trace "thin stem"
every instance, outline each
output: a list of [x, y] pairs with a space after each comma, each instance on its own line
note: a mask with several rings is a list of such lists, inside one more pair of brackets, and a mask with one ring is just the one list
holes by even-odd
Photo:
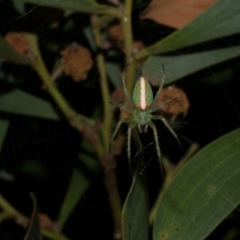
[[100, 76], [100, 85], [102, 93], [103, 102], [104, 110], [104, 117], [103, 121], [102, 134], [104, 142], [105, 147], [107, 147], [110, 140], [111, 129], [111, 125], [113, 116], [112, 111], [110, 111], [110, 106], [109, 102], [110, 96], [106, 71], [105, 67], [104, 58], [103, 54], [101, 53], [101, 35], [99, 23], [98, 24], [94, 24], [95, 21], [93, 20], [94, 16], [93, 16], [92, 20], [93, 32], [97, 49], [99, 49], [100, 51], [97, 55], [96, 60], [97, 58], [97, 65], [99, 70]]
[[126, 0], [125, 3], [123, 14], [120, 20], [121, 21], [121, 25], [123, 30], [125, 50], [126, 58], [127, 63], [129, 64], [131, 63], [133, 59], [132, 50], [133, 41], [132, 32], [131, 16], [132, 8], [132, 0]]
[[122, 27], [124, 43], [126, 59], [126, 64], [130, 64], [129, 65], [126, 70], [126, 82], [127, 88], [130, 94], [132, 92], [134, 79], [135, 73], [135, 63], [133, 53], [133, 44], [132, 27], [131, 20], [132, 4], [132, 0], [126, 0], [122, 17], [120, 19], [121, 27]]
[[71, 106], [64, 97], [53, 82], [52, 83], [51, 77], [42, 58], [38, 45], [38, 41], [36, 37], [34, 35], [28, 34], [26, 37], [31, 45], [33, 53], [34, 51], [35, 60], [31, 65], [31, 66], [37, 73], [43, 82], [47, 90], [54, 100], [66, 118], [72, 123], [74, 123], [73, 118], [74, 120], [77, 116], [79, 121], [86, 122], [89, 124], [93, 125], [94, 123], [95, 122], [90, 119], [89, 119], [82, 115], [77, 113]]
[[[104, 110], [104, 116], [103, 125], [101, 129], [104, 143], [105, 150], [109, 146], [110, 140], [111, 129], [113, 117], [113, 112], [111, 109], [109, 102], [110, 96], [109, 89], [106, 72], [104, 58], [103, 54], [101, 53], [101, 35], [99, 23], [103, 22], [105, 21], [95, 20], [93, 15], [92, 22], [93, 32], [97, 49], [99, 49], [100, 51], [97, 56], [97, 65], [99, 70], [100, 76], [100, 85], [102, 93]], [[121, 218], [122, 206], [119, 192], [117, 184], [117, 179], [115, 171], [116, 163], [112, 166], [109, 165], [109, 161], [110, 162], [114, 163], [115, 161], [114, 157], [109, 154], [98, 155], [105, 175], [104, 182], [107, 191], [114, 223], [114, 234], [113, 239], [121, 239]]]
[[[62, 112], [68, 120], [70, 124], [78, 130], [86, 139], [92, 143], [99, 160], [102, 166], [103, 170], [105, 174], [105, 181], [104, 179], [106, 190], [107, 190], [112, 210], [113, 217], [115, 224], [116, 239], [119, 239], [121, 222], [121, 206], [120, 195], [117, 187], [116, 176], [114, 169], [116, 165], [114, 157], [106, 153], [107, 148], [108, 144], [104, 143], [103, 145], [100, 140], [98, 132], [98, 127], [97, 123], [76, 112], [65, 99], [59, 91], [51, 80], [50, 76], [42, 59], [37, 43], [37, 39], [31, 39], [32, 46], [37, 59], [32, 66], [32, 67], [39, 75], [46, 87], [46, 88], [57, 104]], [[108, 100], [109, 100], [108, 93], [107, 79], [105, 76], [101, 83], [103, 94], [105, 101], [105, 106], [109, 107]], [[104, 67], [104, 61], [103, 56], [98, 59], [100, 64], [101, 74], [106, 74]], [[106, 113], [108, 117], [110, 111]], [[106, 125], [110, 131], [110, 125], [108, 126]], [[110, 137], [110, 133], [105, 135]], [[111, 119], [111, 114], [110, 117], [104, 119]]]

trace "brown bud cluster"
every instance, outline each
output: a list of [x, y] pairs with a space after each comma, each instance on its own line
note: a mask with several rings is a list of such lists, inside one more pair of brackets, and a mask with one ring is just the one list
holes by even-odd
[[163, 114], [170, 115], [171, 117], [171, 122], [173, 122], [181, 115], [185, 118], [188, 112], [188, 111], [190, 104], [188, 99], [184, 91], [174, 85], [170, 85], [169, 87], [163, 88], [159, 96], [159, 97], [154, 105], [155, 106], [156, 106], [164, 102], [174, 98], [178, 98], [177, 99], [162, 107], [161, 108], [159, 111]]
[[5, 39], [8, 44], [18, 53], [21, 55], [28, 57], [31, 60], [29, 61], [33, 61], [35, 60], [35, 56], [32, 49], [31, 44], [26, 37], [26, 33], [22, 32], [10, 32], [6, 34]]
[[17, 52], [22, 55], [27, 55], [29, 52], [31, 47], [30, 44], [25, 37], [23, 33], [19, 32], [9, 32], [5, 37], [5, 39], [10, 46]]
[[79, 81], [84, 80], [87, 78], [89, 70], [91, 69], [93, 65], [93, 61], [89, 50], [81, 46], [75, 42], [73, 42], [64, 50], [60, 53], [62, 57], [63, 72], [68, 76], [72, 77], [74, 81], [78, 82]]
[[[107, 35], [109, 43], [105, 45], [107, 46], [110, 47], [116, 47], [120, 49], [125, 52], [124, 41], [122, 29], [120, 24], [115, 24], [109, 27]], [[144, 43], [141, 41], [134, 41], [133, 44], [133, 54], [136, 54], [137, 52], [145, 47]]]

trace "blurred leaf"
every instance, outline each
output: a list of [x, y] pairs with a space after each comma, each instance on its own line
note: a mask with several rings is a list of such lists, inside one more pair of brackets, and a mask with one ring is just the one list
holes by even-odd
[[122, 83], [121, 76], [122, 70], [119, 64], [115, 63], [112, 63], [108, 62], [107, 61], [106, 66], [107, 73], [111, 81], [114, 86], [114, 87], [118, 88], [116, 87], [122, 87]]
[[161, 80], [162, 74], [162, 70], [161, 63], [163, 63], [165, 67], [166, 71], [166, 79], [165, 83], [168, 84], [173, 82], [181, 78], [191, 74], [209, 66], [225, 61], [235, 57], [240, 56], [240, 46], [232, 47], [215, 50], [197, 53], [181, 56], [153, 56], [149, 58], [144, 65], [143, 71], [143, 75], [154, 85], [159, 85]]
[[108, 14], [115, 15], [118, 13], [117, 12], [116, 8], [106, 5], [97, 3], [96, 1], [92, 0], [61, 0], [55, 1], [37, 0], [19, 0], [21, 1], [38, 5], [48, 7], [59, 8], [63, 10], [71, 10], [75, 12], [91, 13]]
[[190, 46], [196, 44], [208, 41], [230, 35], [239, 33], [240, 11], [240, 0], [233, 0], [229, 1], [223, 0], [218, 0], [215, 4], [204, 12], [199, 17], [195, 19], [183, 28], [177, 31], [151, 46], [146, 48], [142, 50], [137, 54], [137, 59], [146, 57], [150, 55], [156, 54], [176, 51], [178, 49]]
[[28, 64], [30, 63], [30, 59], [24, 56], [17, 53], [4, 39], [0, 34], [0, 58], [4, 59], [5, 60], [21, 64]]
[[24, 240], [42, 240], [42, 237], [40, 231], [39, 222], [38, 211], [37, 202], [35, 197], [32, 193], [31, 196], [33, 200], [33, 209], [31, 217], [29, 226], [26, 234], [24, 238]]
[[[58, 221], [57, 221], [60, 227], [63, 227], [66, 222], [68, 218], [83, 196], [86, 191], [89, 187], [91, 183], [91, 180], [84, 171], [84, 169], [80, 169], [76, 168], [73, 171], [70, 182], [68, 188], [68, 189], [61, 207], [59, 214]], [[95, 158], [90, 157], [89, 155], [81, 154], [81, 159], [84, 164], [85, 170], [87, 170], [96, 174], [98, 171], [98, 167], [99, 169], [98, 163]]]
[[188, 239], [201, 240], [206, 238], [238, 205], [240, 202], [240, 190], [239, 186], [240, 172], [240, 128], [234, 131], [221, 137], [204, 148], [193, 157], [189, 161], [176, 176], [163, 196], [162, 200], [157, 211], [156, 218], [154, 224], [153, 232], [154, 240], [167, 240]]
[[158, 23], [166, 25], [175, 28], [180, 28], [184, 26], [198, 16], [206, 9], [213, 4], [216, 0], [203, 0], [205, 1], [193, 0], [189, 1], [183, 0], [170, 0], [166, 1], [152, 0], [148, 7], [140, 14], [140, 19], [150, 19]]
[[14, 181], [15, 180], [15, 176], [10, 173], [6, 170], [4, 169], [0, 169], [0, 179], [4, 180], [5, 181]]
[[0, 96], [0, 111], [12, 113], [16, 114], [20, 114], [30, 116], [44, 118], [52, 120], [59, 120], [59, 117], [54, 109], [50, 103], [46, 101], [29, 94], [20, 90], [14, 90], [12, 91], [7, 93]]
[[15, 8], [19, 13], [24, 14], [25, 10], [24, 6], [24, 2], [17, 0], [13, 0], [13, 4]]
[[92, 51], [96, 51], [96, 46], [92, 31], [91, 27], [88, 27], [84, 28], [83, 32], [84, 32], [86, 39], [87, 37], [88, 43], [90, 46], [92, 50]]
[[146, 176], [141, 173], [142, 167], [145, 163], [141, 153], [139, 160], [136, 172], [134, 176], [133, 182], [123, 207], [122, 219], [122, 223], [123, 239], [126, 240], [148, 240], [149, 222], [149, 210], [148, 191], [147, 187]]
[[200, 81], [202, 84], [215, 85], [219, 85], [219, 83], [222, 84], [231, 80], [234, 76], [234, 71], [232, 67], [227, 67], [229, 68], [223, 68], [219, 69], [219, 68], [211, 70], [211, 68], [208, 75], [198, 79], [199, 83]]
[[3, 144], [6, 136], [9, 125], [9, 121], [8, 120], [4, 120], [0, 119], [0, 152], [2, 148], [2, 146]]
[[86, 178], [86, 177], [80, 170], [76, 169], [74, 169], [72, 175], [68, 188], [68, 190], [64, 199], [64, 201], [61, 207], [61, 208], [58, 219], [58, 223], [60, 227], [63, 227], [67, 220], [69, 216], [72, 212], [80, 200], [83, 196], [83, 195], [90, 185], [90, 180]]
[[26, 175], [27, 174], [32, 176], [39, 177], [47, 176], [47, 174], [49, 174], [47, 169], [37, 160], [26, 160], [28, 161], [24, 161], [19, 167], [18, 165], [18, 170]]

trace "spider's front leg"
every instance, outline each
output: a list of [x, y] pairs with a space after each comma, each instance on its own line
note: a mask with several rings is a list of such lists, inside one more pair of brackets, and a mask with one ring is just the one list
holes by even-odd
[[182, 149], [182, 145], [176, 133], [175, 132], [164, 117], [155, 115], [153, 115], [152, 118], [152, 120], [161, 120], [168, 129], [172, 134], [174, 137], [178, 142]]
[[171, 99], [161, 103], [158, 105], [150, 109], [151, 114], [152, 113], [156, 111], [169, 104], [170, 103], [171, 103], [177, 100], [178, 101], [179, 101], [177, 97], [175, 97]]
[[131, 134], [132, 128], [133, 128], [137, 125], [135, 124], [137, 123], [133, 122], [131, 123], [130, 123], [128, 127], [128, 131], [127, 138], [128, 138], [127, 145], [127, 152], [129, 163], [130, 166], [131, 152]]
[[109, 145], [109, 153], [111, 153], [111, 146], [114, 139], [122, 123], [125, 123], [133, 121], [133, 117], [127, 117], [123, 119], [118, 122], [114, 131], [111, 137]]
[[158, 136], [157, 130], [155, 124], [151, 121], [150, 120], [149, 125], [152, 129], [154, 134], [154, 138], [157, 152], [158, 159], [160, 162], [161, 154], [159, 145]]

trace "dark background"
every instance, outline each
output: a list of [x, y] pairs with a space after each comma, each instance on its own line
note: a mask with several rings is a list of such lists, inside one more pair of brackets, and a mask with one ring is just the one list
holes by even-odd
[[[61, 121], [51, 121], [12, 114], [0, 113], [0, 117], [4, 119], [10, 119], [11, 123], [0, 157], [0, 168], [4, 169], [15, 176], [15, 182], [0, 180], [0, 193], [16, 208], [28, 217], [32, 213], [32, 203], [29, 193], [33, 191], [37, 198], [40, 212], [49, 215], [51, 219], [56, 219], [63, 199], [68, 186], [68, 182], [74, 167], [80, 167], [77, 158], [82, 138], [68, 123], [60, 113]], [[178, 132], [183, 148], [182, 150], [178, 144], [169, 132], [160, 123], [156, 123], [159, 133], [159, 138], [161, 150], [172, 162], [177, 162], [187, 149], [191, 142], [197, 142], [202, 147], [219, 137], [239, 127], [240, 100], [239, 95], [240, 60], [237, 58], [218, 65], [210, 67], [178, 81], [176, 84], [186, 92], [190, 102], [190, 108], [186, 119], [179, 119], [174, 125]], [[16, 11], [10, 1], [4, 0], [0, 2], [0, 31], [3, 36], [10, 31], [29, 31], [38, 34], [41, 49], [48, 68], [52, 68], [59, 51], [72, 41], [77, 41], [82, 45], [90, 48], [83, 32], [84, 27], [88, 26], [90, 22], [89, 17], [83, 14], [72, 14], [64, 19], [62, 11], [38, 7], [28, 4], [25, 7], [27, 14], [21, 15]], [[106, 192], [102, 181], [103, 175], [88, 174], [92, 181], [92, 185], [71, 216], [63, 231], [70, 239], [112, 239], [113, 225]], [[77, 84], [67, 77], [61, 77], [58, 83], [59, 88], [66, 98], [77, 111], [84, 115], [91, 116], [97, 103], [101, 102], [101, 94], [98, 81], [98, 72], [95, 65], [86, 81]], [[51, 97], [41, 89], [42, 82], [30, 68], [2, 62], [0, 72], [4, 73], [0, 78], [0, 94], [19, 88], [36, 96], [52, 102]], [[142, 40], [145, 44], [149, 45], [171, 33], [174, 30], [149, 21], [140, 22], [137, 15], [144, 9], [140, 7], [133, 10], [133, 32], [135, 40]], [[145, 149], [144, 153], [149, 162], [143, 173], [147, 175], [150, 195], [150, 201], [152, 205], [157, 195], [163, 179], [157, 158], [153, 149], [154, 145]], [[126, 145], [123, 153], [118, 159], [117, 175], [122, 201], [124, 201], [132, 181], [132, 177], [126, 157]], [[219, 239], [232, 228], [239, 226], [240, 214], [236, 209], [207, 239]], [[0, 239], [23, 239], [25, 231], [12, 221], [6, 221], [0, 224]], [[193, 52], [223, 44], [223, 39], [214, 41], [182, 50], [182, 53]], [[39, 174], [30, 174], [21, 170], [23, 165], [30, 160], [38, 164], [37, 170]], [[140, 136], [144, 147], [153, 141], [152, 131]], [[46, 48], [45, 44], [48, 40], [54, 42], [60, 47], [57, 51], [53, 52]], [[112, 61], [118, 61], [124, 69], [123, 55], [121, 53]], [[73, 28], [66, 31], [65, 27], [70, 19], [75, 23]], [[59, 22], [59, 27], [55, 29], [48, 28], [50, 24], [56, 20]], [[132, 140], [132, 147], [133, 155], [137, 151]], [[230, 69], [230, 73], [223, 77], [224, 71]], [[213, 77], [211, 81], [203, 81], [208, 77]], [[8, 81], [11, 74], [14, 80]], [[232, 44], [230, 38], [224, 39]], [[120, 132], [127, 131], [124, 126]], [[236, 34], [235, 39], [240, 40]], [[239, 234], [236, 239], [240, 239]], [[97, 54], [93, 52], [93, 56]]]

